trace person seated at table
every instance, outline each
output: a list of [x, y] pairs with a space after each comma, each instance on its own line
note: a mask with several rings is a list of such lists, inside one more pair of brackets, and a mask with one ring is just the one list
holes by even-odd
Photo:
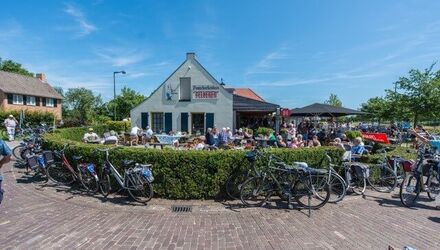
[[331, 141], [329, 144], [330, 146], [334, 146], [338, 148], [340, 148], [344, 150], [345, 150], [344, 144], [342, 142], [340, 138], [335, 138], [332, 143]]
[[104, 144], [117, 144], [118, 140], [117, 133], [115, 131], [111, 130], [109, 133], [109, 136], [105, 137], [103, 143]]
[[291, 141], [289, 142], [287, 146], [289, 148], [293, 148], [291, 149], [297, 148], [299, 147], [298, 142], [298, 141], [297, 137], [292, 137]]
[[219, 147], [223, 146], [228, 144], [228, 135], [227, 130], [226, 128], [222, 128], [222, 131], [220, 132], [218, 137], [219, 143], [218, 142]]
[[205, 135], [205, 143], [210, 146], [215, 146], [215, 141], [214, 136], [212, 130], [212, 128], [208, 128], [207, 131], [207, 133]]
[[309, 141], [308, 146], [311, 147], [320, 147], [321, 145], [320, 140], [319, 142], [318, 136], [315, 135], [311, 138], [313, 139]]
[[297, 147], [305, 147], [305, 140], [304, 142], [302, 134], [298, 134], [296, 138], [297, 140], [297, 144], [296, 142]]
[[87, 133], [84, 134], [83, 138], [83, 142], [89, 143], [91, 142], [95, 142], [99, 140], [99, 136], [94, 132], [93, 128], [89, 128]]
[[142, 130], [140, 128], [135, 125], [131, 130], [130, 135], [131, 136], [137, 136], [139, 132], [139, 130]]
[[245, 129], [243, 135], [245, 139], [251, 139], [253, 137], [252, 130], [248, 129]]
[[201, 150], [205, 149], [205, 145], [204, 140], [206, 139], [202, 136], [198, 138], [197, 137], [197, 142], [194, 149], [197, 150]]
[[361, 157], [363, 153], [367, 152], [366, 151], [362, 141], [362, 138], [360, 137], [356, 137], [353, 141], [353, 145], [351, 149], [352, 159], [356, 159]]
[[279, 134], [276, 138], [276, 143], [278, 147], [282, 147], [283, 148], [287, 147], [287, 145], [285, 141], [284, 141], [282, 136], [280, 135]]
[[153, 132], [151, 128], [149, 127], [151, 126], [146, 126], [145, 131], [143, 131], [142, 142], [142, 144], [145, 144], [150, 141], [153, 135]]
[[341, 137], [338, 138], [341, 138], [341, 142], [345, 144], [346, 143], [350, 143], [350, 141], [346, 134], [342, 134]]
[[228, 139], [228, 143], [232, 143], [234, 141], [234, 137], [232, 132], [230, 128], [228, 127], [226, 128]]

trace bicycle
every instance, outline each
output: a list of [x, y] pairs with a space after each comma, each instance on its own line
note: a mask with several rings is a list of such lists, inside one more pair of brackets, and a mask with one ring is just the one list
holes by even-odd
[[94, 163], [77, 163], [83, 158], [80, 156], [73, 156], [72, 158], [75, 163], [76, 161], [75, 168], [71, 165], [67, 158], [65, 154], [65, 150], [69, 145], [65, 144], [62, 150], [54, 151], [55, 156], [60, 160], [58, 161], [54, 161], [47, 169], [47, 174], [49, 179], [54, 182], [61, 185], [69, 185], [76, 181], [80, 182], [81, 184], [87, 191], [95, 193], [99, 190], [99, 180]]
[[26, 160], [26, 157], [34, 152], [38, 152], [41, 148], [41, 138], [38, 136], [32, 136], [29, 138], [25, 138], [20, 144], [16, 146], [12, 149], [12, 153], [15, 158], [19, 160]]
[[230, 198], [234, 200], [236, 199], [240, 199], [240, 190], [242, 183], [248, 179], [251, 175], [257, 176], [260, 174], [257, 168], [256, 167], [256, 161], [262, 157], [262, 155], [255, 147], [254, 149], [250, 151], [245, 154], [245, 158], [249, 161], [251, 168], [250, 168], [246, 171], [236, 172], [230, 175], [227, 180], [225, 184], [225, 189], [226, 193]]
[[[287, 200], [289, 209], [292, 208], [291, 201], [293, 197], [300, 206], [309, 209], [309, 216], [311, 209], [316, 209], [320, 208], [326, 204], [330, 196], [330, 192], [328, 183], [325, 185], [316, 187], [312, 180], [312, 175], [319, 175], [328, 174], [327, 170], [322, 170], [293, 165], [288, 165], [271, 155], [269, 157], [268, 169], [261, 172], [260, 176], [251, 177], [242, 184], [240, 192], [240, 198], [243, 203], [248, 206], [263, 206], [271, 197], [273, 192], [281, 193], [282, 197]], [[312, 198], [317, 198], [317, 203], [312, 204]], [[274, 174], [278, 171], [279, 175]], [[276, 167], [272, 166], [273, 163]]]
[[[399, 196], [401, 201], [404, 206], [408, 207], [412, 207], [416, 202], [419, 196], [421, 191], [426, 191], [429, 199], [434, 201], [440, 192], [439, 168], [439, 164], [438, 155], [422, 146], [418, 150], [416, 162], [411, 172], [408, 172], [405, 178], [400, 187]], [[424, 179], [425, 175], [427, 178], [426, 184], [423, 184]], [[426, 158], [427, 160], [425, 164]]]
[[397, 187], [398, 183], [397, 170], [398, 172], [397, 165], [395, 170], [390, 167], [386, 151], [384, 148], [383, 153], [382, 161], [381, 159], [378, 164], [370, 165], [368, 169], [369, 173], [367, 179], [368, 184], [377, 192], [388, 193], [393, 191]]
[[[346, 195], [347, 190], [347, 186], [346, 182], [343, 177], [339, 175], [335, 168], [339, 166], [332, 163], [332, 158], [328, 154], [326, 151], [326, 156], [328, 163], [327, 167], [328, 175], [315, 175], [313, 180], [315, 184], [324, 185], [328, 183], [330, 187], [330, 196], [328, 202], [332, 203], [336, 203], [344, 199]], [[306, 167], [308, 167], [307, 163], [302, 163], [296, 162], [296, 164], [301, 164]], [[325, 197], [318, 197], [324, 201]]]
[[26, 173], [29, 174], [29, 169], [31, 169], [34, 173], [33, 177], [32, 177], [34, 181], [40, 181], [44, 183], [48, 182], [47, 169], [47, 165], [52, 163], [54, 158], [53, 159], [53, 155], [51, 151], [39, 151], [34, 154], [27, 157], [27, 161], [25, 164], [26, 169]]
[[113, 175], [119, 185], [123, 190], [127, 190], [129, 194], [134, 200], [144, 204], [151, 200], [153, 196], [153, 187], [151, 183], [154, 179], [153, 175], [151, 170], [152, 166], [151, 164], [138, 164], [130, 160], [126, 160], [122, 161], [122, 165], [124, 169], [124, 174], [122, 177], [121, 175], [110, 161], [109, 158], [109, 149], [96, 149], [101, 152], [105, 152], [105, 157], [103, 166], [101, 171], [100, 182], [100, 189], [105, 198], [110, 194], [111, 190], [111, 186], [110, 175]]

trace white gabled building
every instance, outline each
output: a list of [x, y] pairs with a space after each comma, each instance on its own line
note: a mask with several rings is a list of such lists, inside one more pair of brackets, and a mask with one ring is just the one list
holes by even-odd
[[132, 126], [136, 125], [144, 129], [146, 126], [150, 126], [154, 132], [184, 131], [191, 134], [199, 132], [203, 134], [207, 128], [215, 126], [219, 128], [226, 127], [234, 128], [241, 125], [239, 124], [241, 108], [248, 116], [253, 112], [257, 115], [266, 114], [275, 111], [278, 105], [267, 103], [263, 99], [259, 100], [236, 94], [233, 89], [226, 89], [196, 60], [195, 53], [187, 53], [186, 60], [145, 100], [139, 105], [131, 110], [131, 116]]

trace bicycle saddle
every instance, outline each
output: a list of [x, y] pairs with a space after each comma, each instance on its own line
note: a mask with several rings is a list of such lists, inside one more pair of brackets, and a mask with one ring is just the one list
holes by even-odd
[[72, 159], [75, 161], [79, 161], [78, 160], [82, 159], [82, 156], [80, 156], [74, 155], [73, 157], [72, 155]]
[[129, 168], [134, 166], [135, 164], [136, 163], [132, 160], [124, 160], [123, 159], [122, 164], [124, 168]]

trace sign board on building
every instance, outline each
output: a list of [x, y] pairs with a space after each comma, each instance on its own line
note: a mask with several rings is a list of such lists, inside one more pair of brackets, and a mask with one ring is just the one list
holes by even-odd
[[285, 108], [281, 109], [281, 116], [285, 118], [288, 118], [290, 115], [290, 110], [288, 108]]
[[193, 85], [192, 88], [192, 99], [216, 99], [218, 98], [219, 88], [220, 90], [219, 86], [207, 85]]

